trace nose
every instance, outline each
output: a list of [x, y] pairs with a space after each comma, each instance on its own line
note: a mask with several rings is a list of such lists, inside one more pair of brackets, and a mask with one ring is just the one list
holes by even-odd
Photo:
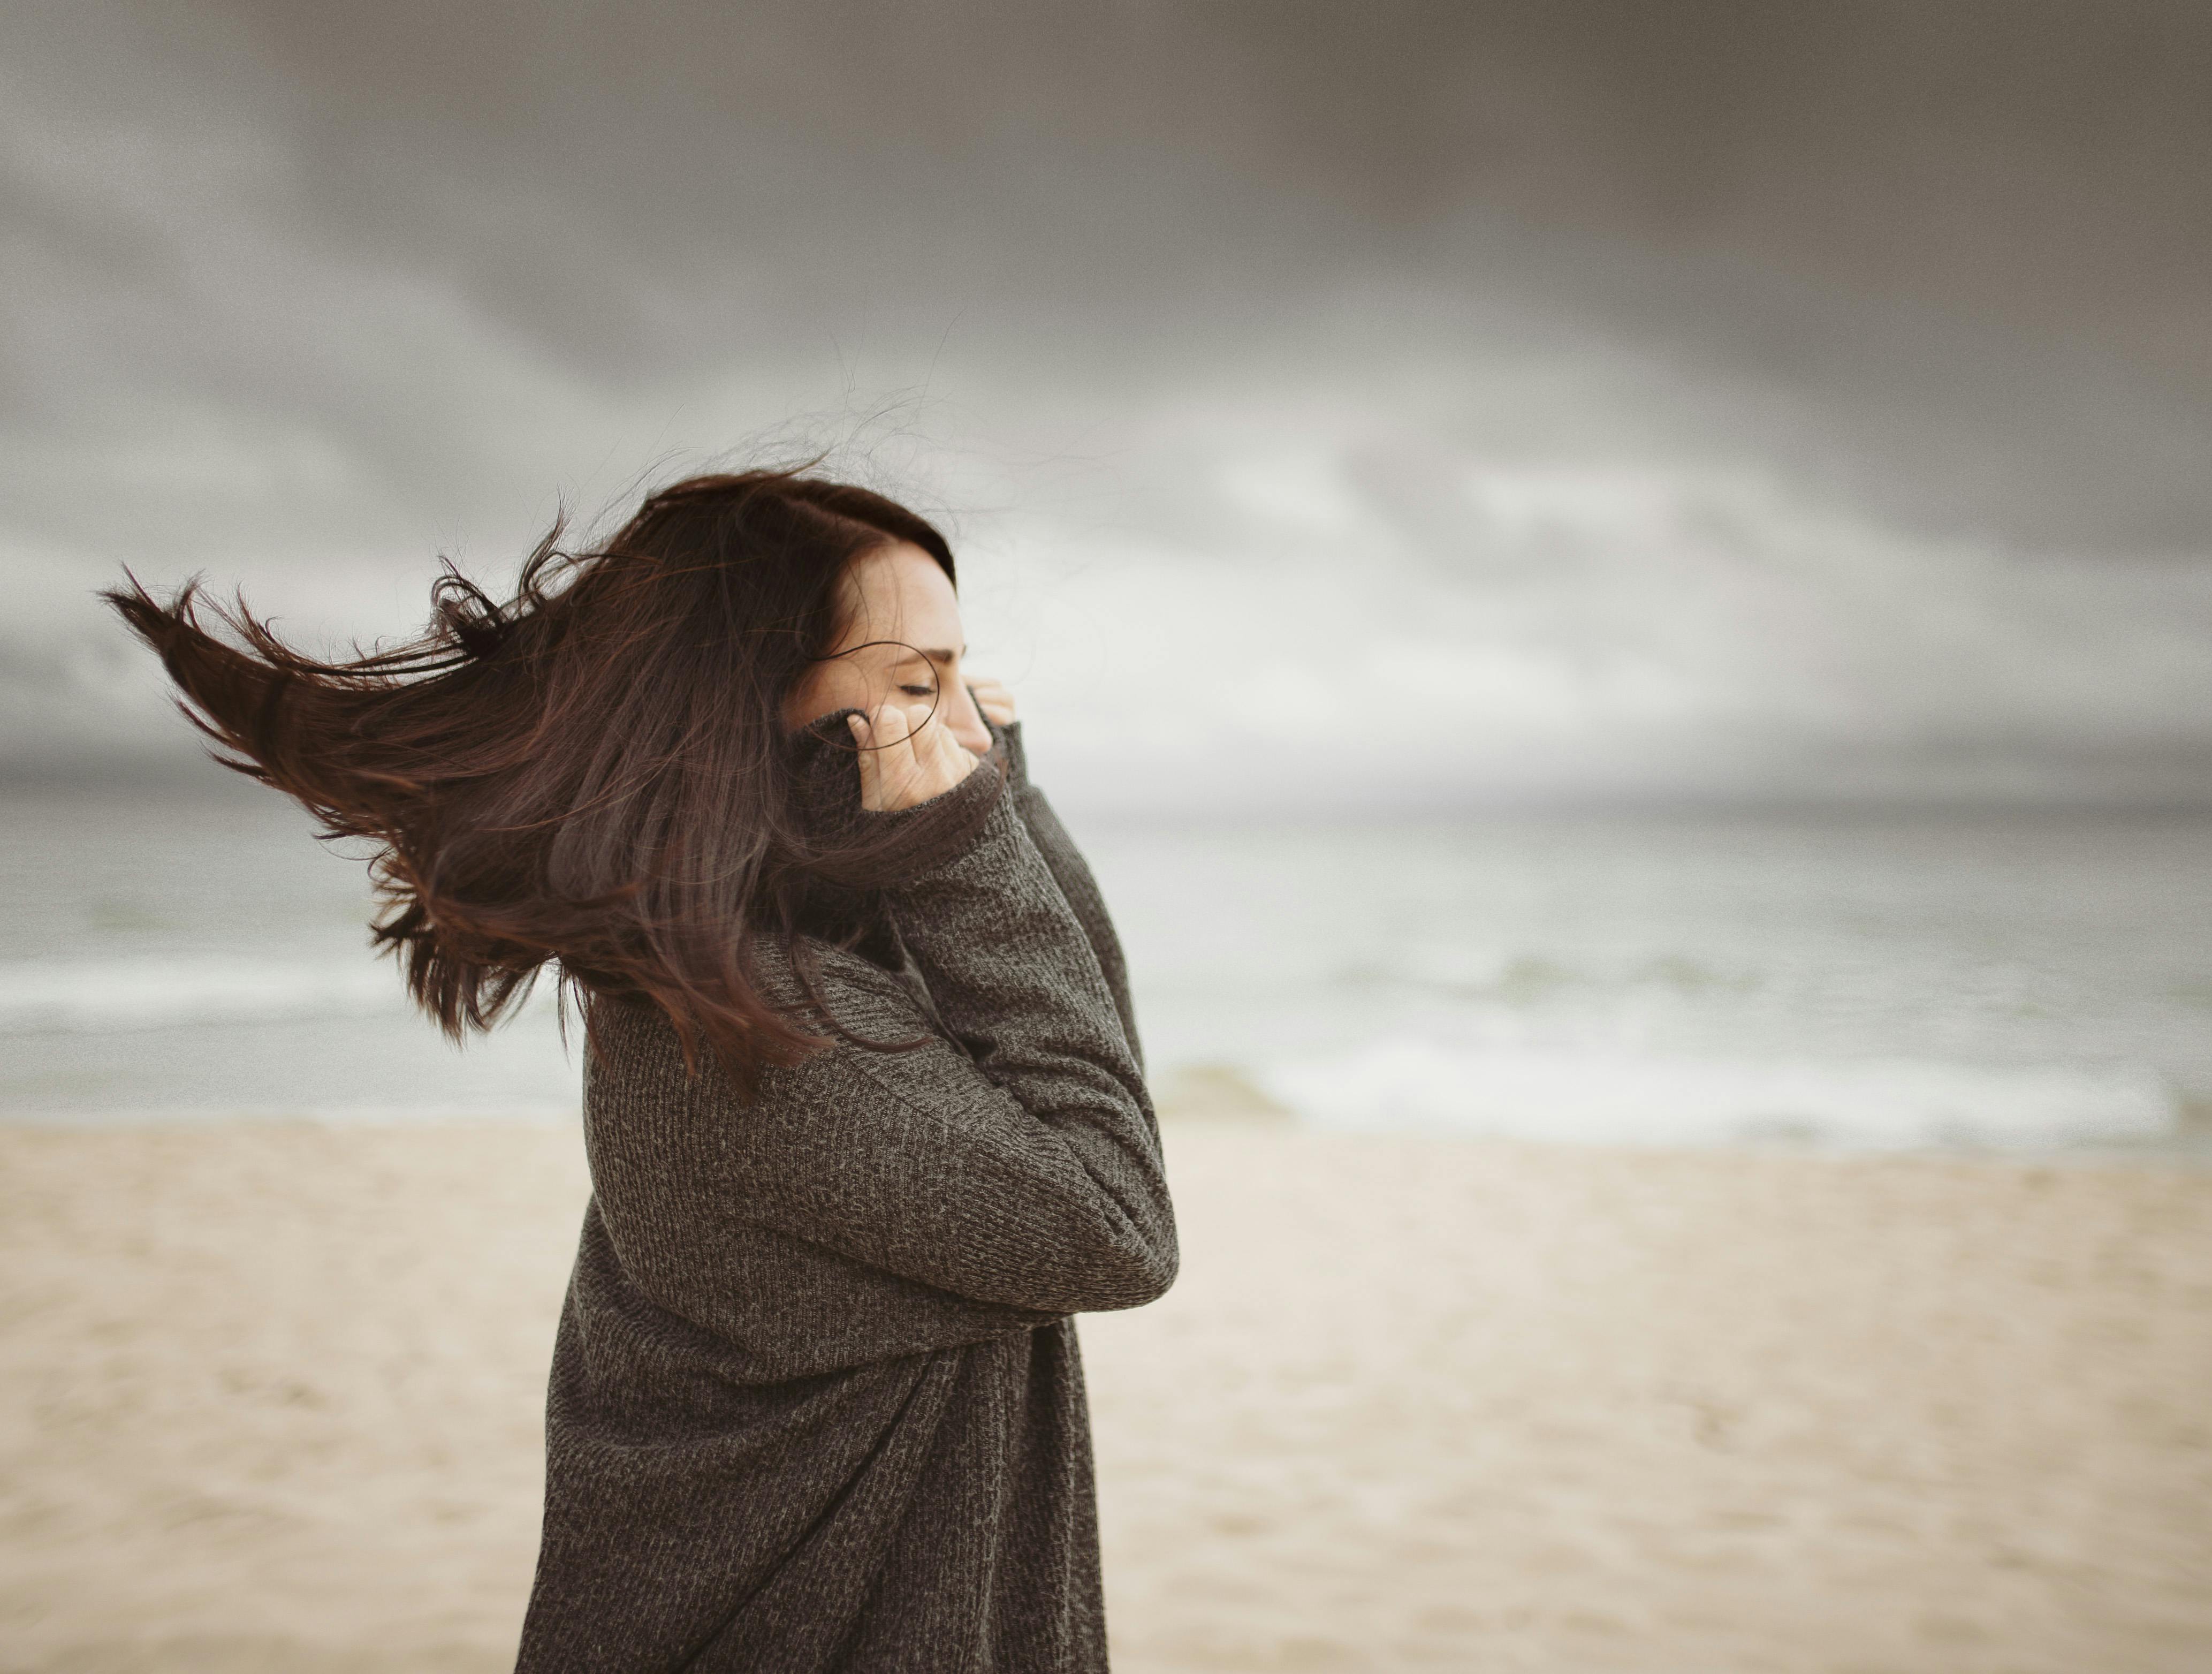
[[988, 752], [991, 746], [991, 736], [971, 693], [963, 684], [956, 686], [946, 706], [945, 720], [955, 740], [965, 748], [979, 757]]

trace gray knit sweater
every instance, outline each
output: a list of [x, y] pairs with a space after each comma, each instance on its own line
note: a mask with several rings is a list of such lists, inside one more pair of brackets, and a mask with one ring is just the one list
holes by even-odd
[[[543, 1544], [519, 1656], [521, 1672], [941, 1671], [1085, 1674], [1107, 1666], [1087, 1416], [1073, 1312], [1139, 1306], [1164, 1292], [1176, 1271], [1176, 1233], [1117, 943], [1090, 871], [1022, 768], [1018, 727], [1006, 728], [1006, 789], [961, 848], [872, 898], [896, 960], [816, 943], [822, 994], [848, 1030], [872, 1042], [930, 1041], [905, 1052], [842, 1043], [794, 1068], [770, 1071], [755, 1103], [743, 1103], [711, 1063], [687, 1080], [672, 1029], [655, 1009], [599, 1001], [586, 1066], [585, 1129], [593, 1190], [555, 1351], [548, 1411], [548, 1477]], [[996, 773], [979, 770], [947, 796], [988, 799]], [[770, 989], [798, 995], [788, 965], [770, 962]]]

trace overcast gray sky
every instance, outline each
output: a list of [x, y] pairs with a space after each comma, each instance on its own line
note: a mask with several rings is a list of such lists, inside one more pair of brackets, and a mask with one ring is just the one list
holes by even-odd
[[148, 669], [87, 601], [126, 562], [149, 579], [235, 581], [307, 636], [392, 633], [418, 621], [436, 554], [501, 575], [562, 501], [590, 515], [690, 466], [834, 442], [842, 467], [912, 496], [955, 529], [978, 657], [1021, 685], [1037, 752], [1078, 800], [1358, 799], [1449, 802], [1535, 794], [2201, 798], [2212, 788], [2212, 11], [2196, 4], [1485, 4], [315, 5], [16, 6], [0, 15], [0, 764], [21, 772], [133, 773], [189, 756]]

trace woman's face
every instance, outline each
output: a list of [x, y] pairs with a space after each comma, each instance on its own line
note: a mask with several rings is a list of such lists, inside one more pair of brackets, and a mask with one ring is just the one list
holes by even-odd
[[786, 703], [784, 721], [794, 729], [842, 709], [853, 708], [872, 714], [886, 701], [925, 709], [935, 704], [934, 721], [947, 726], [956, 741], [979, 756], [988, 751], [991, 739], [961, 673], [965, 644], [954, 586], [933, 558], [912, 543], [896, 542], [865, 553], [849, 564], [839, 582], [841, 629], [827, 656], [810, 666]]

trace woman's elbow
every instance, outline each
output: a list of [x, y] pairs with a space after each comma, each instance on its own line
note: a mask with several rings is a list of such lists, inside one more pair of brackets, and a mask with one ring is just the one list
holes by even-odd
[[1065, 1308], [1071, 1312], [1120, 1311], [1147, 1305], [1165, 1294], [1171, 1287], [1179, 1271], [1179, 1251], [1172, 1227], [1145, 1238], [1119, 1239], [1084, 1263], [1079, 1271], [1067, 1275], [1070, 1295]]
[[1148, 1251], [1146, 1260], [1139, 1263], [1133, 1275], [1136, 1284], [1127, 1306], [1140, 1306], [1158, 1300], [1171, 1287], [1179, 1272], [1179, 1251], [1171, 1232], [1160, 1245]]

